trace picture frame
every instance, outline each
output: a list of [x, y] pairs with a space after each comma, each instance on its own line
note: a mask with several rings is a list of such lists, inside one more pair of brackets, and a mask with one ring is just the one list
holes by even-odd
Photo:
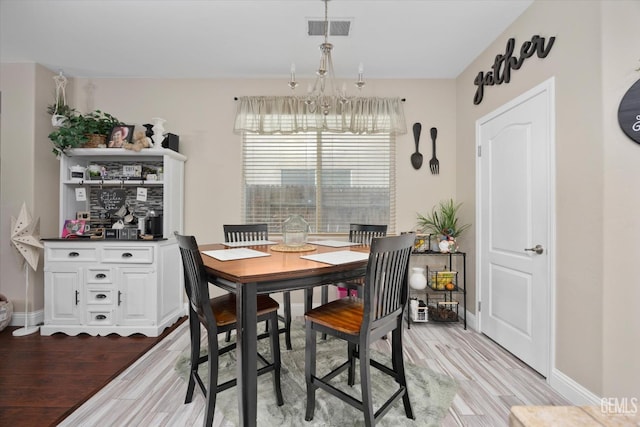
[[63, 225], [62, 233], [61, 237], [64, 238], [77, 237], [85, 235], [85, 232], [88, 231], [86, 221], [84, 220], [65, 220], [64, 227]]
[[110, 148], [122, 148], [125, 143], [131, 143], [135, 126], [133, 125], [118, 125], [113, 127], [110, 133], [108, 140], [107, 147]]

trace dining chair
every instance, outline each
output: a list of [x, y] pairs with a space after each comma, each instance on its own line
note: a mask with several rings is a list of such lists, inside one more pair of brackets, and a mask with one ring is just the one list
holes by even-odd
[[[387, 232], [387, 225], [357, 224], [350, 224], [349, 237], [349, 242], [362, 244], [365, 245], [369, 245], [374, 237], [385, 237]], [[362, 286], [362, 279], [357, 279], [353, 281], [331, 284], [338, 287], [346, 288], [348, 296], [354, 289], [357, 293]], [[324, 285], [321, 289], [321, 304], [326, 304], [328, 301], [328, 293], [329, 285]], [[322, 339], [326, 339], [326, 334], [323, 334]]]
[[[241, 242], [261, 240], [268, 240], [268, 223], [255, 223], [253, 224], [241, 224], [233, 225], [227, 224], [223, 225], [224, 236], [225, 242]], [[284, 323], [284, 328], [278, 328], [279, 332], [285, 334], [285, 342], [287, 350], [292, 350], [290, 329], [291, 331], [291, 305], [290, 292], [286, 291], [283, 294], [283, 316], [278, 316], [279, 320]], [[230, 330], [226, 337], [227, 343], [230, 339]]]
[[[402, 397], [406, 418], [414, 419], [406, 383], [403, 355], [403, 313], [406, 308], [408, 297], [408, 265], [415, 237], [414, 232], [398, 236], [374, 238], [372, 242], [361, 299], [353, 297], [339, 299], [305, 312], [305, 376], [307, 388], [307, 396], [305, 420], [311, 421], [314, 415], [316, 390], [320, 388], [363, 412], [365, 426], [372, 426]], [[347, 342], [347, 361], [321, 377], [316, 376], [316, 361], [317, 333], [325, 333]], [[399, 388], [374, 412], [373, 408], [370, 370], [371, 366], [394, 378]], [[392, 368], [371, 358], [370, 343], [392, 331]], [[347, 382], [351, 387], [354, 383], [356, 361], [359, 361], [361, 386], [361, 400], [336, 388], [330, 381], [341, 372], [348, 370]]]
[[[209, 297], [209, 285], [201, 256], [196, 240], [193, 236], [180, 235], [175, 232], [183, 264], [185, 288], [189, 301], [189, 319], [191, 348], [190, 357], [190, 371], [185, 404], [192, 401], [196, 382], [206, 398], [205, 416], [203, 426], [212, 426], [217, 393], [228, 389], [236, 385], [237, 378], [218, 384], [218, 361], [220, 356], [236, 348], [236, 342], [223, 347], [218, 346], [218, 334], [223, 333], [236, 328], [236, 295], [231, 293], [213, 298]], [[276, 326], [272, 326], [269, 333], [271, 362], [258, 353], [258, 358], [264, 366], [258, 369], [258, 376], [272, 371], [274, 389], [278, 406], [283, 405], [280, 377], [281, 365], [279, 334]], [[266, 321], [277, 326], [277, 313], [279, 303], [266, 295], [257, 295], [257, 311], [258, 321]], [[207, 355], [200, 356], [201, 336], [201, 325], [205, 328], [207, 335]], [[198, 367], [208, 361], [208, 376], [206, 386], [198, 372]]]

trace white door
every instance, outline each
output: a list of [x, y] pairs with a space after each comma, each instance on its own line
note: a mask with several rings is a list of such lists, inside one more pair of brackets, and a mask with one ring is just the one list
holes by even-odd
[[544, 376], [548, 376], [550, 359], [550, 342], [553, 239], [553, 192], [554, 104], [554, 80], [550, 79], [478, 121], [476, 125], [476, 138], [479, 145], [477, 166], [478, 180], [477, 216], [478, 232], [478, 269], [480, 330]]

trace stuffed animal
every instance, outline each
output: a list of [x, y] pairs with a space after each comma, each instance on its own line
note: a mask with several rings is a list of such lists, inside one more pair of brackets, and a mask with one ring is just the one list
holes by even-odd
[[144, 131], [135, 131], [133, 137], [132, 143], [124, 143], [123, 148], [131, 150], [138, 152], [143, 148], [148, 148], [152, 146], [151, 139], [145, 135]]

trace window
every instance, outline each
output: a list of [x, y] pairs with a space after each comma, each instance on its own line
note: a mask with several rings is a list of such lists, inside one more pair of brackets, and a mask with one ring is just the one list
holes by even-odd
[[289, 134], [263, 134], [244, 132], [243, 143], [243, 218], [246, 223], [267, 222], [272, 232], [280, 232], [282, 222], [291, 214], [300, 214], [308, 221], [313, 233], [348, 233], [350, 223], [388, 224], [390, 233], [395, 223], [395, 137], [389, 134], [379, 134], [365, 135], [346, 133], [312, 132]]

